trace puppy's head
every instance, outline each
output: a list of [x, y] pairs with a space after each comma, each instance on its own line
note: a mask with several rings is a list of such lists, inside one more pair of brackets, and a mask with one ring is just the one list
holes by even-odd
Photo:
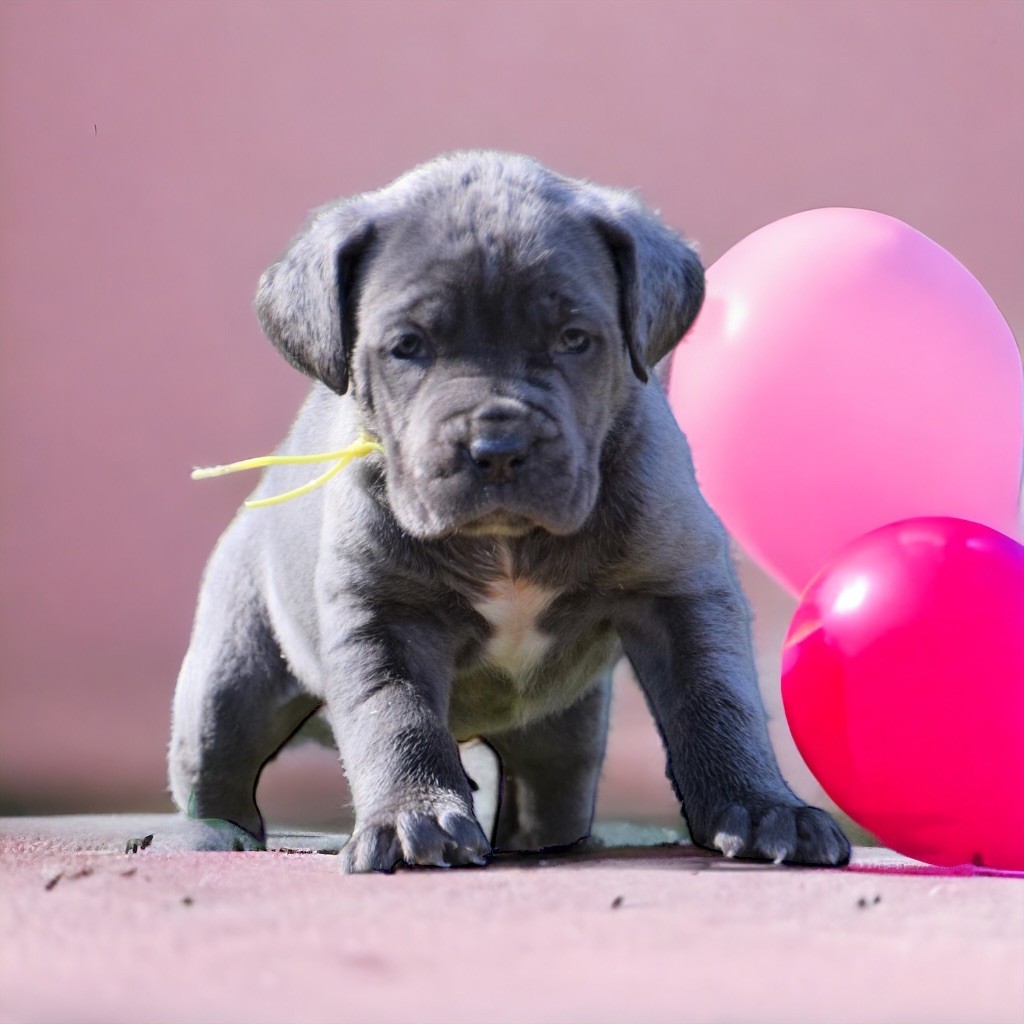
[[516, 535], [540, 528], [555, 534], [571, 534], [583, 525], [598, 499], [601, 449], [618, 418], [648, 381], [648, 370], [672, 348], [695, 318], [703, 296], [703, 270], [694, 252], [631, 195], [560, 177], [526, 158], [470, 152], [424, 164], [386, 188], [323, 208], [261, 279], [255, 303], [264, 331], [293, 365], [342, 395], [351, 384], [365, 421], [385, 445], [388, 498], [399, 523], [412, 535], [427, 539], [455, 533]]

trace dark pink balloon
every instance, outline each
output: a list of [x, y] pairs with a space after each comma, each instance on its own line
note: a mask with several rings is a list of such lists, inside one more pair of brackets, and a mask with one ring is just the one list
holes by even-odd
[[809, 767], [838, 806], [887, 845], [904, 854], [939, 866], [972, 863], [998, 869], [1024, 870], [1024, 547], [1002, 534], [973, 522], [939, 517], [911, 519], [885, 526], [853, 541], [809, 583], [793, 620], [784, 646], [782, 696], [791, 732]]

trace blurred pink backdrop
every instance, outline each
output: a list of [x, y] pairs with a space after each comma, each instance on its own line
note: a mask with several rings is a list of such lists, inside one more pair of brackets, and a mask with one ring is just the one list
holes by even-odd
[[[754, 229], [795, 211], [822, 206], [867, 206], [903, 219], [950, 250], [988, 289], [1020, 340], [1024, 325], [1024, 6], [1014, 0], [943, 2], [496, 2], [6, 2], [0, 8], [0, 358], [2, 674], [0, 688], [0, 811], [165, 807], [163, 762], [174, 676], [187, 642], [199, 574], [213, 544], [252, 480], [193, 485], [188, 469], [269, 451], [281, 437], [307, 385], [263, 340], [249, 306], [256, 279], [313, 207], [336, 196], [376, 187], [423, 159], [455, 148], [490, 147], [526, 152], [567, 173], [640, 190], [670, 222], [699, 241], [708, 263]], [[635, 690], [623, 679], [602, 807], [610, 813], [659, 816], [672, 810], [655, 737]], [[342, 790], [330, 755], [295, 755], [268, 784], [269, 813], [286, 819], [338, 813]], [[777, 711], [777, 644], [793, 604], [752, 566], [743, 569], [756, 610], [765, 699]], [[789, 774], [814, 791], [776, 715], [772, 726]]]

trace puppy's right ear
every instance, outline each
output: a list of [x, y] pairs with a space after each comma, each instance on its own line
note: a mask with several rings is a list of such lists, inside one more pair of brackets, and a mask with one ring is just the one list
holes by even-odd
[[293, 366], [340, 394], [347, 392], [355, 326], [355, 298], [352, 287], [355, 269], [373, 238], [373, 224], [363, 204], [349, 200], [316, 210], [305, 229], [293, 241], [283, 256], [263, 273], [256, 292], [255, 309], [263, 331]]

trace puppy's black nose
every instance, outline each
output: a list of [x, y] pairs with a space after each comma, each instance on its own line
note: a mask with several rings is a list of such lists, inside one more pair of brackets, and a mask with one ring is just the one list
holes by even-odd
[[468, 448], [470, 458], [483, 480], [488, 483], [508, 482], [525, 461], [530, 446], [525, 437], [515, 432], [486, 433], [471, 441]]

